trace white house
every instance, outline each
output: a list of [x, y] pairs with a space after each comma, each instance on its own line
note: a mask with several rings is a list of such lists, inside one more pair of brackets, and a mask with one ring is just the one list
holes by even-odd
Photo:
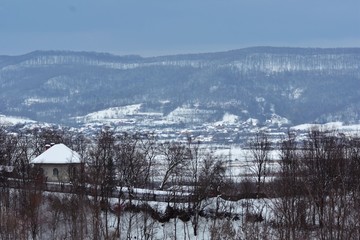
[[81, 165], [80, 155], [63, 144], [55, 144], [47, 149], [41, 154], [32, 160], [31, 163], [38, 167], [42, 169], [47, 181], [66, 182], [70, 182], [70, 176], [76, 174], [76, 173]]

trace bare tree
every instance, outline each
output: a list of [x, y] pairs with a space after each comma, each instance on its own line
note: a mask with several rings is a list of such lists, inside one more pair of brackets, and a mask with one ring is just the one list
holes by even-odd
[[282, 142], [280, 148], [280, 171], [274, 185], [274, 196], [278, 196], [272, 201], [275, 207], [274, 212], [276, 220], [276, 227], [279, 233], [279, 239], [293, 239], [308, 238], [309, 236], [304, 233], [307, 226], [307, 202], [305, 199], [305, 191], [302, 176], [302, 162], [299, 153], [298, 144], [294, 133], [289, 132], [286, 138]]
[[252, 168], [255, 175], [256, 181], [256, 198], [260, 198], [260, 194], [264, 190], [263, 187], [265, 183], [265, 179], [268, 173], [268, 164], [270, 159], [269, 156], [269, 152], [271, 148], [271, 144], [267, 136], [264, 132], [258, 132], [250, 142], [249, 145], [253, 160], [253, 162], [254, 166]]
[[[142, 144], [143, 136], [139, 134], [130, 135], [130, 134], [125, 133], [117, 136], [116, 153], [116, 159], [115, 163], [117, 174], [117, 181], [120, 187], [119, 196], [119, 202], [124, 187], [131, 207], [132, 201], [134, 197], [134, 188], [139, 187], [146, 186], [149, 179], [148, 176], [149, 169], [147, 168], [151, 165], [147, 161], [146, 154], [143, 150], [145, 149], [138, 146]], [[126, 236], [129, 240], [131, 237], [131, 233], [133, 225], [133, 219], [136, 215], [129, 215], [128, 227], [127, 231]], [[120, 224], [120, 216], [119, 214], [117, 224], [118, 226], [117, 231], [119, 231]], [[116, 234], [120, 236], [120, 231]]]
[[186, 151], [185, 146], [178, 143], [172, 142], [173, 143], [167, 142], [160, 145], [159, 148], [160, 153], [162, 154], [165, 161], [165, 172], [159, 188], [162, 190], [172, 175], [178, 173], [186, 162]]
[[210, 197], [216, 196], [218, 194], [222, 184], [224, 182], [224, 178], [226, 170], [222, 161], [214, 157], [213, 153], [205, 153], [203, 148], [201, 148], [199, 141], [193, 142], [191, 137], [188, 137], [188, 141], [186, 147], [187, 154], [186, 155], [190, 176], [191, 185], [193, 189], [190, 201], [189, 202], [190, 210], [193, 216], [192, 216], [191, 220], [195, 236], [198, 236], [198, 232], [200, 212], [204, 207], [204, 200]]
[[[99, 239], [102, 231], [105, 239], [109, 238], [108, 223], [109, 197], [112, 197], [113, 191], [115, 187], [115, 170], [114, 161], [115, 139], [113, 131], [107, 128], [101, 130], [96, 138], [95, 144], [90, 151], [89, 167], [88, 169], [90, 177], [89, 177], [93, 192], [93, 208], [94, 212], [93, 219], [93, 223], [94, 239]], [[105, 223], [103, 227], [101, 219], [100, 210], [103, 210], [105, 214]]]

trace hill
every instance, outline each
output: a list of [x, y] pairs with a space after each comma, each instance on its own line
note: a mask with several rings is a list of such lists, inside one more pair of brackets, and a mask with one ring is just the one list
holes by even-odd
[[223, 119], [224, 114], [233, 114], [242, 119], [254, 118], [264, 122], [275, 114], [287, 119], [293, 124], [334, 121], [341, 121], [351, 123], [358, 122], [360, 105], [360, 48], [317, 49], [313, 48], [289, 48], [255, 47], [225, 52], [198, 54], [190, 54], [143, 58], [139, 56], [117, 56], [103, 53], [58, 51], [37, 51], [19, 56], [0, 56], [0, 114], [25, 117], [38, 121], [67, 124], [73, 124], [76, 118], [106, 109], [141, 104], [141, 112], [155, 112], [166, 116], [180, 108], [200, 109], [202, 113], [207, 112], [205, 119], [211, 121], [219, 121]]

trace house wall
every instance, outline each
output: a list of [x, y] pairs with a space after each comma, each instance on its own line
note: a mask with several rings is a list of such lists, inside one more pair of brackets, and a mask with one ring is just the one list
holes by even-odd
[[[46, 179], [46, 181], [55, 182], [68, 182], [70, 181], [69, 174], [69, 169], [71, 169], [75, 168], [79, 169], [80, 165], [81, 164], [70, 164], [72, 165], [66, 164], [40, 164], [42, 165], [38, 166], [42, 168], [44, 172], [43, 172]], [[57, 168], [57, 172], [56, 170]]]

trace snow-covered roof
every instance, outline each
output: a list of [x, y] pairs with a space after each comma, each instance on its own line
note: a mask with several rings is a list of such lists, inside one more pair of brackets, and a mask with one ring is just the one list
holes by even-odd
[[33, 164], [64, 164], [75, 163], [79, 163], [81, 162], [80, 157], [80, 155], [63, 144], [55, 144], [44, 152], [35, 158], [30, 162]]

